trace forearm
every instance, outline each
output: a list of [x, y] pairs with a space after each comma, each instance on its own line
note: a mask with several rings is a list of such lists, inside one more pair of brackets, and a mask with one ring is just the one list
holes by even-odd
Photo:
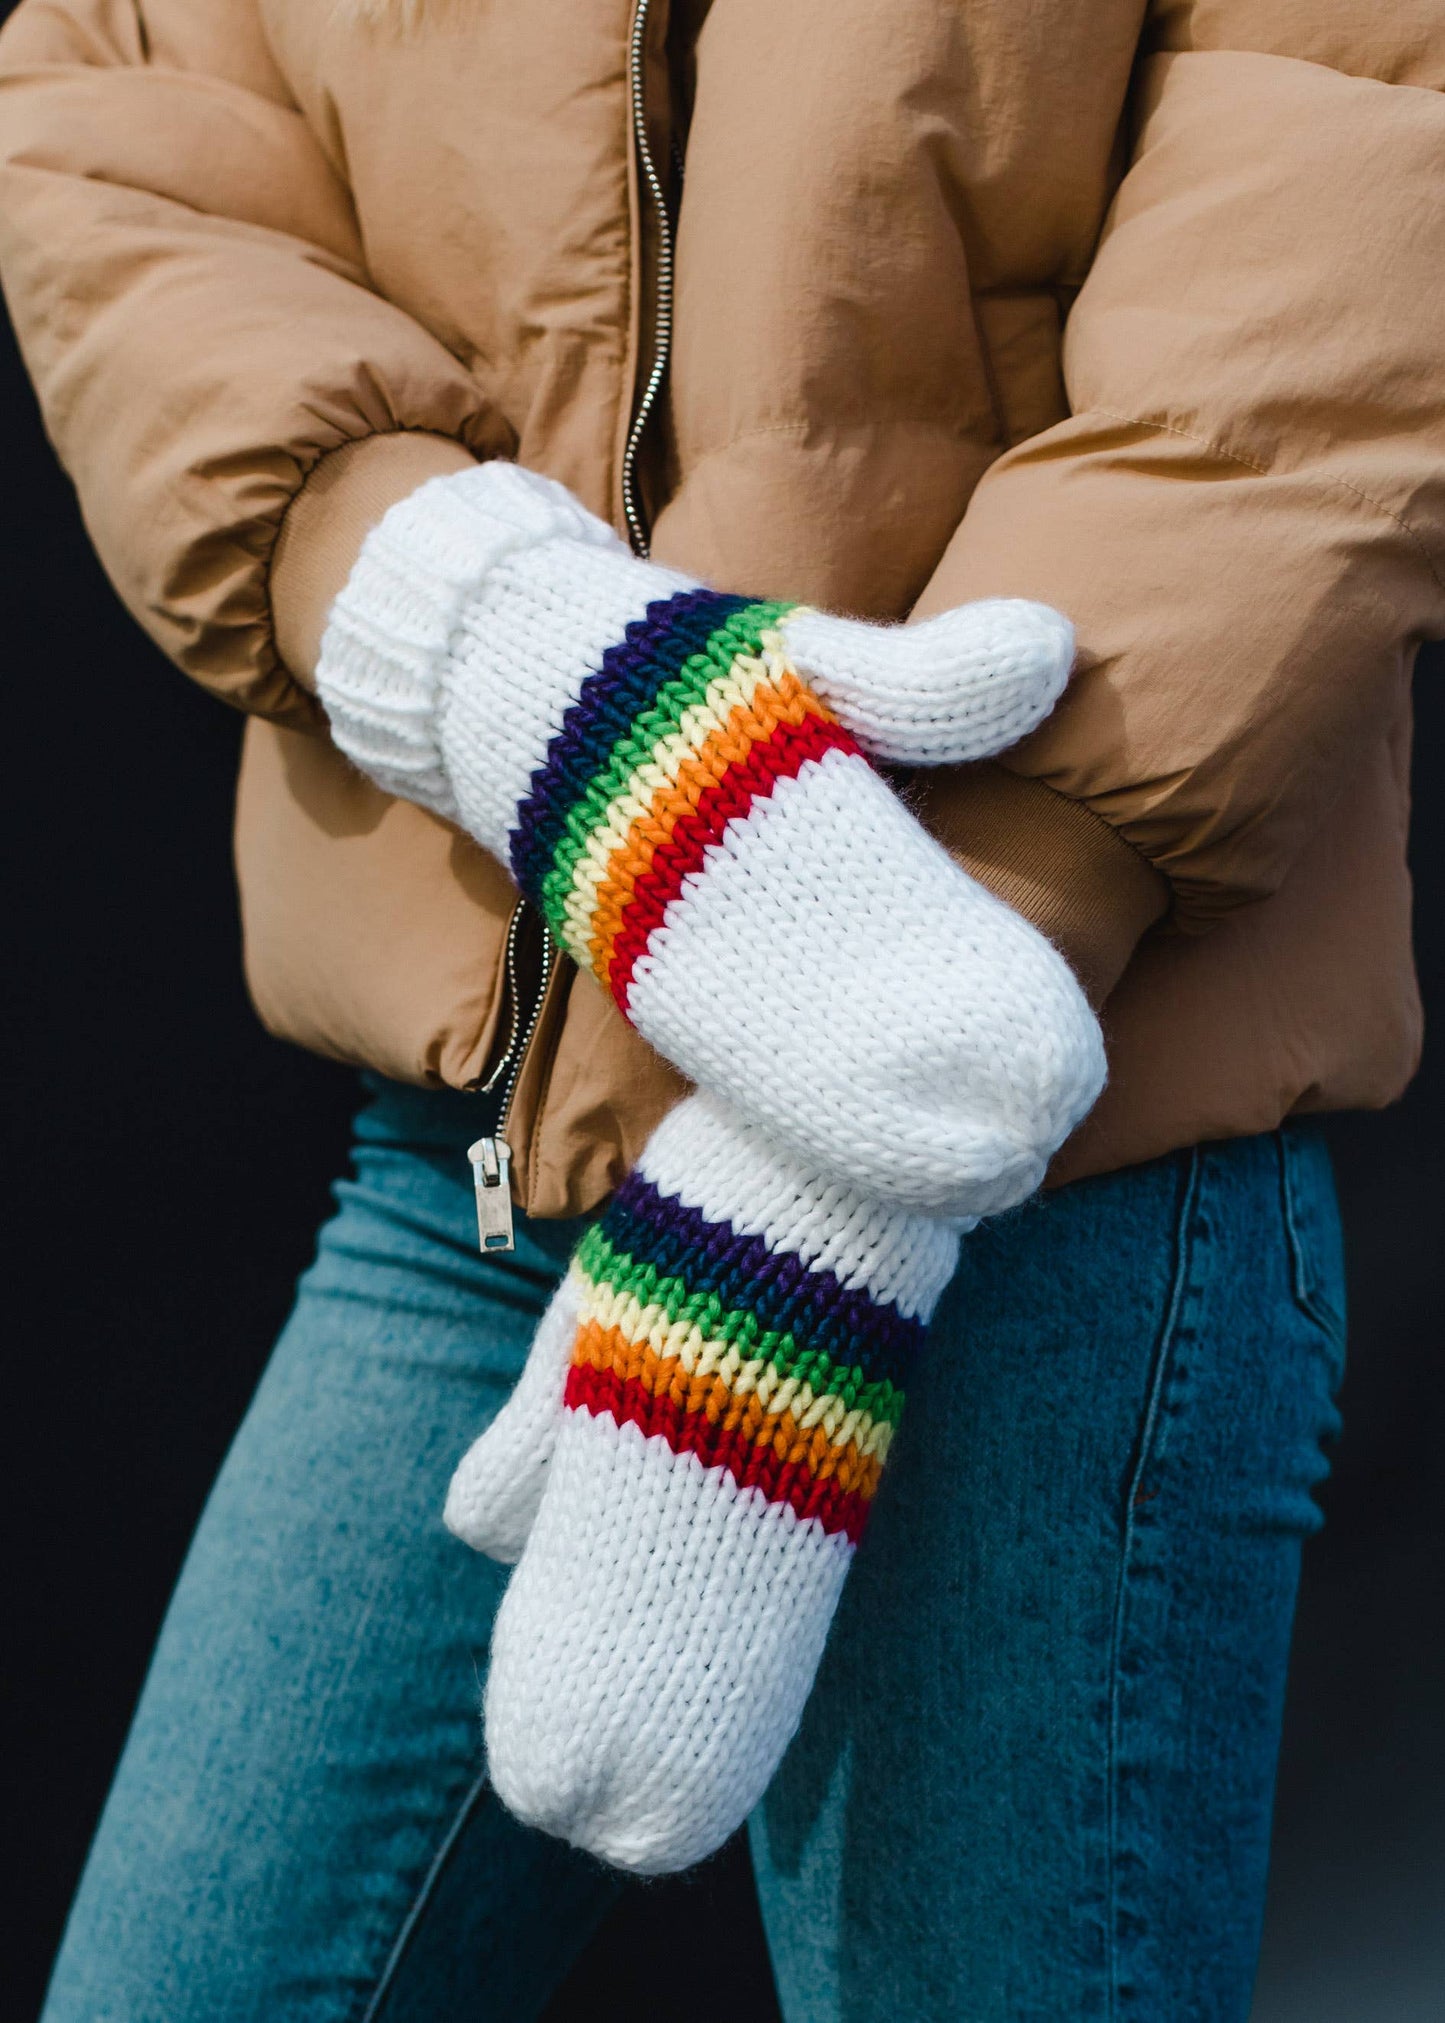
[[308, 691], [315, 692], [317, 666], [328, 619], [358, 560], [366, 538], [392, 508], [430, 479], [470, 469], [477, 460], [454, 438], [418, 429], [371, 436], [332, 451], [314, 466], [288, 506], [272, 555], [267, 583], [278, 655], [293, 678]]

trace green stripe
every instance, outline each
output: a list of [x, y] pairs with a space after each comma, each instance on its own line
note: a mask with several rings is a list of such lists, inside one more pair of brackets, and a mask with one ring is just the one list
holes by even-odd
[[611, 1242], [599, 1224], [592, 1226], [576, 1253], [578, 1266], [594, 1284], [636, 1297], [642, 1307], [659, 1307], [670, 1322], [686, 1321], [697, 1325], [705, 1340], [721, 1340], [737, 1348], [745, 1361], [766, 1360], [785, 1378], [808, 1384], [813, 1393], [839, 1399], [848, 1409], [860, 1409], [875, 1421], [884, 1421], [896, 1427], [901, 1417], [905, 1393], [887, 1379], [869, 1379], [860, 1367], [836, 1363], [823, 1352], [802, 1347], [791, 1331], [764, 1330], [750, 1311], [728, 1308], [717, 1294], [691, 1293], [682, 1278], [661, 1274], [655, 1265], [637, 1259]]
[[609, 806], [626, 791], [638, 770], [651, 758], [662, 739], [678, 731], [683, 713], [701, 702], [708, 687], [742, 655], [758, 656], [764, 637], [794, 605], [784, 602], [757, 602], [732, 615], [710, 635], [706, 646], [688, 657], [673, 676], [661, 683], [651, 704], [634, 719], [627, 733], [614, 744], [606, 761], [568, 811], [564, 830], [540, 889], [541, 906], [555, 927], [560, 919], [587, 841], [605, 820]]

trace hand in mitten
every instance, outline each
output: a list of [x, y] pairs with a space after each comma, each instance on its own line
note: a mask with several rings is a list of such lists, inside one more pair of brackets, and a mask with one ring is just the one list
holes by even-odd
[[637, 1030], [689, 1078], [761, 1124], [811, 1169], [906, 1205], [953, 1216], [992, 1212], [1025, 1196], [1102, 1086], [1103, 1056], [1097, 1025], [1068, 967], [1043, 936], [959, 869], [904, 808], [864, 754], [919, 763], [978, 759], [1011, 744], [1048, 712], [1066, 680], [1073, 644], [1067, 622], [1047, 608], [1016, 600], [969, 605], [909, 628], [886, 628], [713, 592], [637, 558], [560, 486], [511, 465], [493, 464], [425, 484], [374, 529], [328, 623], [317, 679], [339, 745], [379, 784], [457, 821], [511, 869], [577, 963], [593, 971]]
[[463, 1540], [499, 1558], [521, 1557], [497, 1616], [484, 1706], [489, 1772], [501, 1799], [523, 1820], [634, 1872], [683, 1868], [713, 1852], [759, 1801], [799, 1720], [901, 1410], [909, 1367], [958, 1258], [959, 1231], [811, 1175], [704, 1096], [686, 1099], [654, 1132], [635, 1171], [584, 1239], [546, 1317], [513, 1400], [460, 1464], [447, 1499], [446, 1522]]

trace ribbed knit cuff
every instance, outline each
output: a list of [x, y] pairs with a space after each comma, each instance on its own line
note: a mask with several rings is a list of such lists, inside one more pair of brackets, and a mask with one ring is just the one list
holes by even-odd
[[509, 554], [561, 538], [615, 546], [616, 537], [559, 486], [499, 462], [430, 480], [390, 509], [367, 537], [349, 580], [332, 607], [317, 666], [317, 688], [339, 748], [381, 788], [456, 821], [461, 813], [440, 740], [442, 707], [468, 608], [481, 594], [488, 577]]
[[907, 798], [925, 826], [972, 876], [1037, 928], [1064, 955], [1096, 1010], [1105, 1003], [1143, 935], [1168, 908], [1169, 889], [1165, 880], [1136, 849], [1089, 807], [996, 761], [957, 772], [914, 775]]

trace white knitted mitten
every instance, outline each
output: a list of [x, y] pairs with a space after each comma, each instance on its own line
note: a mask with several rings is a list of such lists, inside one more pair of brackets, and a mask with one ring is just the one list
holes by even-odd
[[1073, 642], [1066, 620], [1021, 600], [970, 605], [910, 628], [884, 628], [715, 592], [638, 559], [560, 486], [511, 465], [491, 464], [426, 483], [374, 528], [328, 622], [317, 679], [338, 745], [379, 784], [453, 819], [510, 868], [577, 963], [592, 970], [639, 1032], [690, 1079], [759, 1121], [810, 1168], [906, 1205], [951, 1216], [993, 1212], [1026, 1196], [1103, 1085], [1098, 1027], [1066, 963], [1039, 933], [965, 874], [907, 812], [863, 754], [934, 763], [980, 758], [1013, 743], [1049, 710], [1067, 678]]
[[958, 1259], [959, 1228], [887, 1206], [810, 1174], [708, 1098], [687, 1098], [655, 1131], [636, 1170], [583, 1241], [545, 1319], [515, 1397], [460, 1464], [448, 1496], [445, 1521], [460, 1538], [499, 1559], [522, 1555], [497, 1617], [484, 1705], [489, 1772], [498, 1795], [521, 1819], [634, 1872], [681, 1869], [715, 1851], [759, 1801], [798, 1723], [902, 1405], [909, 1366]]

